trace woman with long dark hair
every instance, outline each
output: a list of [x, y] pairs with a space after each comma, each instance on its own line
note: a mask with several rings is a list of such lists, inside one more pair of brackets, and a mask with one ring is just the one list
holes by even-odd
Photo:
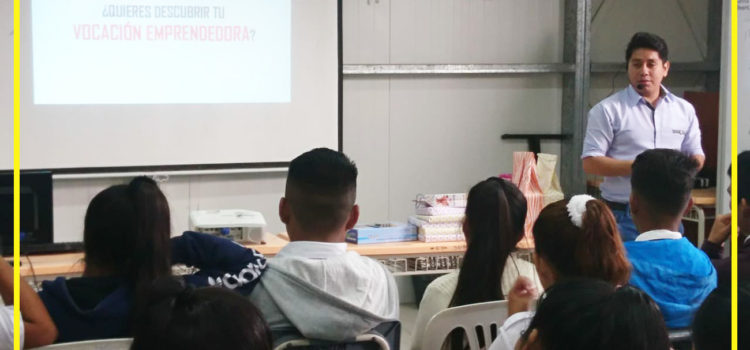
[[[550, 204], [542, 210], [533, 227], [535, 246], [534, 260], [542, 285], [546, 290], [558, 282], [570, 279], [585, 278], [603, 281], [613, 286], [619, 286], [627, 283], [630, 275], [630, 264], [627, 259], [614, 216], [607, 205], [603, 202], [587, 195], [576, 195], [567, 201], [563, 200]], [[509, 316], [499, 330], [497, 339], [492, 343], [491, 350], [508, 350], [513, 349], [522, 332], [526, 329], [535, 313], [529, 311], [529, 304], [537, 293], [529, 282], [520, 277], [512, 288], [508, 296], [509, 304]]]
[[523, 236], [527, 207], [526, 198], [514, 184], [496, 177], [491, 177], [473, 186], [468, 195], [463, 228], [467, 243], [467, 247], [460, 270], [440, 277], [432, 282], [427, 288], [422, 299], [416, 322], [412, 348], [418, 350], [421, 346], [421, 340], [428, 321], [436, 314], [445, 308], [490, 301], [503, 300], [518, 276], [527, 276], [541, 288], [534, 266], [529, 262], [510, 256]]
[[84, 257], [85, 267], [82, 277], [70, 278], [59, 277], [52, 281], [44, 281], [39, 295], [60, 332], [56, 342], [64, 342], [129, 336], [135, 312], [144, 307], [153, 280], [171, 275], [171, 265], [179, 263], [200, 268], [198, 273], [182, 277], [189, 283], [198, 286], [217, 285], [235, 289], [248, 295], [266, 265], [265, 260], [261, 254], [218, 237], [192, 232], [170, 239], [170, 212], [167, 199], [154, 181], [147, 177], [136, 177], [126, 185], [114, 185], [100, 192], [90, 202], [84, 220]]

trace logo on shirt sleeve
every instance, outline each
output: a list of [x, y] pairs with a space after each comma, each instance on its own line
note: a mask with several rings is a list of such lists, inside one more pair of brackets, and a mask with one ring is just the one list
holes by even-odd
[[674, 129], [672, 130], [673, 134], [686, 135], [687, 131], [688, 130], [684, 130]]

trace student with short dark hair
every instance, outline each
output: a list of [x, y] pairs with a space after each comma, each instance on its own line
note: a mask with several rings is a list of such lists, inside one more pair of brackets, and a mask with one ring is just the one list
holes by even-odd
[[631, 165], [636, 156], [646, 150], [656, 148], [668, 148], [677, 150], [692, 158], [702, 167], [705, 158], [701, 143], [701, 133], [695, 110], [690, 103], [668, 91], [662, 83], [669, 73], [670, 63], [666, 41], [654, 33], [638, 32], [633, 35], [625, 51], [627, 73], [629, 84], [626, 88], [600, 101], [589, 111], [587, 127], [581, 158], [584, 171], [589, 174], [604, 176], [604, 182], [600, 185], [601, 195], [615, 215], [623, 241], [632, 241], [638, 234], [631, 217], [628, 204], [631, 188], [629, 178], [631, 174]]
[[[533, 264], [511, 256], [519, 241], [523, 238], [527, 207], [526, 199], [519, 189], [512, 183], [496, 177], [491, 177], [473, 186], [468, 193], [463, 229], [467, 242], [467, 247], [460, 270], [439, 277], [429, 284], [420, 303], [414, 331], [412, 349], [420, 349], [423, 334], [429, 320], [445, 308], [504, 299], [518, 276], [525, 276], [534, 282], [536, 287], [541, 290], [541, 285]], [[451, 341], [463, 346], [463, 334], [456, 334]]]
[[[568, 200], [563, 200], [550, 204], [542, 210], [533, 228], [535, 247], [534, 261], [543, 287], [547, 289], [561, 281], [579, 278], [584, 278], [600, 280], [613, 286], [626, 285], [630, 275], [630, 265], [627, 260], [614, 217], [605, 203], [588, 195], [577, 195]], [[498, 330], [498, 336], [489, 349], [494, 350], [512, 350], [534, 315], [530, 310], [530, 303], [535, 299], [538, 292], [531, 281], [521, 276], [508, 293], [508, 318]]]
[[[737, 170], [737, 178], [738, 226], [735, 232], [731, 227], [731, 214], [717, 216], [710, 233], [700, 248], [710, 257], [717, 271], [719, 285], [729, 285], [731, 281], [731, 257], [722, 257], [723, 245], [733, 231], [738, 235], [738, 272], [738, 278], [742, 280], [750, 280], [750, 151], [744, 151], [738, 155], [736, 164]], [[731, 177], [731, 165], [726, 173]], [[726, 190], [731, 194], [731, 187]]]
[[290, 241], [269, 263], [269, 267], [261, 279], [259, 285], [250, 296], [252, 302], [259, 307], [269, 324], [275, 340], [284, 335], [297, 333], [307, 338], [334, 341], [349, 339], [370, 330], [381, 323], [398, 319], [398, 293], [394, 279], [386, 267], [374, 260], [346, 250], [345, 233], [357, 223], [359, 208], [356, 203], [357, 167], [342, 153], [325, 148], [317, 148], [302, 154], [290, 162], [284, 197], [279, 202], [279, 215], [287, 230]]
[[[692, 342], [695, 350], [722, 350], [731, 348], [731, 314], [732, 310], [731, 289], [730, 285], [721, 285], [708, 295], [696, 313], [692, 326]], [[738, 349], [750, 349], [750, 281], [739, 281], [737, 302], [738, 318]]]
[[191, 350], [214, 349], [239, 350], [272, 350], [271, 333], [259, 310], [245, 297], [227, 289], [211, 287], [197, 289], [181, 280], [173, 278], [165, 278], [156, 281], [151, 289], [146, 307], [134, 327], [132, 350]]
[[114, 185], [100, 192], [92, 200], [87, 210], [84, 223], [84, 260], [86, 264], [82, 277], [70, 278], [59, 277], [52, 281], [44, 281], [39, 296], [47, 308], [59, 331], [57, 342], [65, 342], [130, 336], [134, 310], [144, 306], [148, 296], [148, 289], [155, 279], [171, 275], [171, 265], [180, 263], [200, 268], [196, 274], [183, 276], [189, 283], [199, 286], [218, 285], [249, 295], [265, 267], [265, 258], [260, 254], [223, 238], [191, 232], [170, 239], [170, 214], [167, 199], [153, 180], [146, 177], [136, 177], [126, 185]]
[[632, 286], [617, 287], [600, 280], [578, 280], [574, 279], [557, 283], [548, 289], [540, 299], [536, 313], [518, 346], [522, 350], [540, 349], [547, 350], [583, 349], [592, 350], [670, 350], [670, 344], [666, 327], [656, 304], [646, 293]]
[[691, 192], [698, 166], [695, 160], [675, 150], [661, 149], [647, 150], [636, 157], [632, 168], [630, 205], [634, 223], [640, 233], [634, 241], [624, 243], [633, 268], [630, 283], [642, 289], [656, 301], [662, 311], [667, 327], [674, 329], [688, 327], [691, 323], [693, 315], [703, 300], [717, 285], [716, 271], [707, 256], [679, 233], [678, 229], [683, 215], [689, 208], [692, 203]]

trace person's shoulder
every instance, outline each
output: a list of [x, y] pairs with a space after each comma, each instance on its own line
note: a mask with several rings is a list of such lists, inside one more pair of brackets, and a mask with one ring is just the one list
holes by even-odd
[[535, 269], [535, 265], [532, 263], [526, 260], [519, 258], [515, 258], [509, 257], [507, 262], [506, 265], [512, 261], [514, 261], [516, 265], [517, 265], [519, 270], [526, 271], [536, 270]]
[[441, 276], [432, 281], [425, 289], [425, 294], [440, 294], [453, 296], [458, 282], [458, 277], [459, 271], [454, 271], [447, 274]]
[[672, 107], [682, 111], [689, 116], [695, 116], [695, 109], [692, 103], [681, 97], [671, 92], [669, 94], [669, 103]]
[[628, 90], [629, 89], [625, 88], [611, 94], [600, 101], [597, 105], [607, 106], [618, 105], [622, 104], [626, 102], [628, 98]]
[[608, 114], [612, 114], [616, 111], [622, 108], [626, 105], [628, 95], [627, 88], [626, 88], [612, 94], [608, 96], [601, 100], [593, 106], [589, 112], [589, 116], [603, 115]]

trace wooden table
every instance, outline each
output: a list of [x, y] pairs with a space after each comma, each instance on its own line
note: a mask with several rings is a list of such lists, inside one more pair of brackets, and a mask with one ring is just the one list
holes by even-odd
[[[428, 243], [417, 241], [405, 242], [359, 245], [355, 244], [348, 244], [348, 249], [355, 251], [364, 256], [368, 256], [382, 261], [386, 263], [394, 259], [404, 261], [405, 267], [408, 267], [408, 259], [417, 259], [421, 257], [450, 256], [462, 256], [466, 248], [466, 242], [434, 242]], [[72, 276], [79, 275], [84, 271], [83, 253], [66, 253], [58, 254], [21, 256], [20, 276], [29, 277], [33, 275], [39, 278], [46, 278], [63, 275]], [[264, 244], [253, 244], [245, 246], [255, 249], [270, 258], [275, 255], [289, 242], [285, 234], [265, 234]], [[450, 270], [433, 270], [411, 273], [404, 271], [394, 273], [402, 275], [406, 274], [439, 273], [449, 271]]]

